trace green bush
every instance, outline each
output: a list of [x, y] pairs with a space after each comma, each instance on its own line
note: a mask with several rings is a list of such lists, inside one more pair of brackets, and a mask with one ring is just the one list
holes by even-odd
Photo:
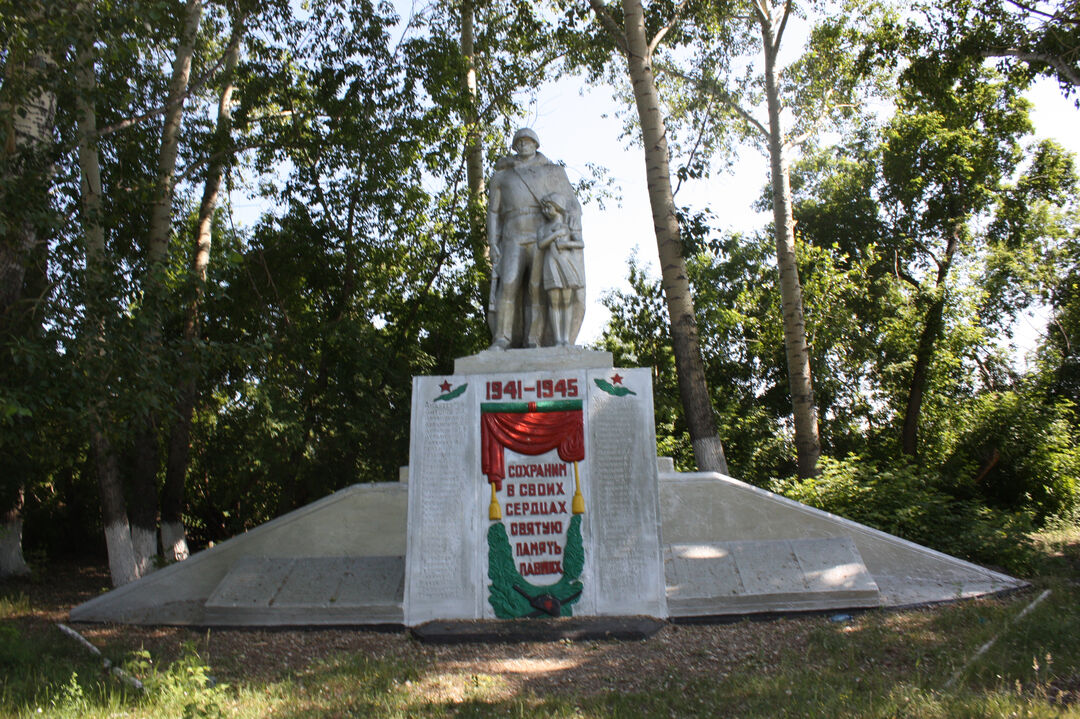
[[857, 456], [850, 456], [841, 460], [821, 458], [819, 476], [803, 480], [793, 478], [774, 482], [771, 489], [790, 498], [946, 553], [980, 563], [998, 566], [1012, 572], [1023, 572], [1031, 566], [1033, 551], [1028, 534], [1034, 529], [1030, 516], [1021, 512], [1008, 512], [989, 508], [972, 499], [959, 498], [947, 492], [939, 474], [900, 460], [890, 465]]
[[962, 418], [963, 431], [959, 435], [956, 445], [943, 467], [944, 476], [956, 484], [956, 492], [978, 499], [993, 507], [1005, 510], [1031, 512], [1039, 527], [1052, 519], [1072, 516], [1080, 503], [1080, 440], [1077, 436], [1072, 405], [1066, 401], [1052, 402], [1020, 392], [999, 392], [980, 395], [969, 404]]

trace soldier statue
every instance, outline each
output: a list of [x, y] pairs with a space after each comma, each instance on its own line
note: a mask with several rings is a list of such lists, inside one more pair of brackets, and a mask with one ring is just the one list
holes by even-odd
[[[544, 286], [546, 253], [572, 253], [573, 266], [581, 268], [581, 208], [563, 167], [552, 162], [539, 152], [539, 138], [533, 130], [525, 128], [515, 132], [511, 146], [516, 154], [499, 159], [489, 184], [487, 233], [493, 270], [489, 317], [493, 335], [492, 349], [501, 349], [574, 344], [584, 315], [585, 295], [583, 271], [568, 281], [566, 271], [551, 273], [551, 267], [567, 268], [569, 260], [556, 258], [549, 263], [548, 286]], [[559, 205], [559, 222], [565, 225], [565, 231], [541, 246], [551, 231], [549, 218], [545, 214], [545, 199], [549, 216], [552, 211], [551, 199]], [[548, 322], [549, 313], [544, 290], [559, 300], [555, 322]]]

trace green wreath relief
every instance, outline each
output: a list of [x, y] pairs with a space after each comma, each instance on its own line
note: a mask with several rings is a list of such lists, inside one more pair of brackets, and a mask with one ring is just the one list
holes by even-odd
[[499, 619], [508, 619], [530, 617], [556, 617], [573, 615], [572, 605], [580, 598], [583, 586], [579, 579], [584, 563], [584, 552], [581, 531], [581, 515], [575, 515], [570, 519], [562, 562], [563, 575], [555, 585], [539, 586], [530, 583], [518, 572], [514, 562], [510, 542], [504, 525], [500, 522], [493, 523], [488, 530], [490, 592], [489, 601]]

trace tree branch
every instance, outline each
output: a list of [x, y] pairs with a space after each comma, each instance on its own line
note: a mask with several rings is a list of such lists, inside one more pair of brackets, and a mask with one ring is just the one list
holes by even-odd
[[894, 252], [894, 272], [896, 277], [905, 281], [917, 290], [922, 291], [922, 285], [911, 275], [905, 270], [900, 267], [898, 253]]
[[759, 121], [732, 99], [723, 97], [716, 97], [720, 102], [735, 112], [754, 128], [760, 132], [763, 137], [768, 138], [769, 134], [768, 129]]
[[590, 5], [600, 22], [611, 35], [616, 44], [624, 55], [629, 55], [629, 49], [625, 35], [607, 9], [602, 0], [589, 0]]
[[768, 9], [765, 5], [766, 0], [755, 0], [751, 3], [753, 10], [754, 19], [761, 24], [766, 25], [770, 22], [770, 18]]
[[[712, 119], [712, 112], [713, 106], [711, 101], [706, 108], [704, 121], [700, 125], [700, 129], [687, 161], [687, 164], [692, 163], [702, 143], [706, 131]], [[673, 197], [677, 195], [683, 183], [683, 178], [679, 177], [678, 182], [672, 192]], [[712, 101], [716, 101], [716, 98], [710, 95]]]
[[648, 46], [648, 52], [651, 57], [662, 40], [678, 23], [681, 20], [683, 12], [687, 5], [688, 0], [682, 0], [676, 8], [672, 18], [669, 23], [659, 30]]
[[695, 78], [684, 73], [672, 66], [664, 64], [658, 66], [662, 70], [696, 86], [715, 100], [736, 113], [747, 123], [767, 138], [769, 134], [768, 129], [735, 101], [727, 91], [717, 86], [714, 81], [703, 78]]
[[1067, 79], [1074, 85], [1080, 85], [1080, 74], [1058, 57], [1041, 53], [1030, 52], [1015, 48], [991, 48], [981, 52], [983, 57], [1013, 57], [1025, 62], [1041, 62], [1050, 66]]
[[264, 138], [256, 142], [232, 144], [227, 148], [214, 153], [187, 166], [182, 173], [177, 175], [176, 185], [186, 181], [194, 175], [198, 169], [229, 154], [236, 154], [249, 150], [272, 145], [276, 147], [282, 147], [281, 143], [275, 138]]
[[225, 61], [226, 53], [219, 57], [217, 61], [203, 76], [193, 83], [189, 83], [187, 88], [183, 94], [176, 97], [173, 101], [137, 116], [125, 119], [99, 130], [96, 136], [104, 137], [155, 117], [166, 113], [186, 101], [186, 99], [203, 88], [221, 67]]
[[1053, 317], [1051, 321], [1061, 334], [1066, 348], [1066, 354], [1071, 356], [1073, 353], [1069, 335], [1066, 329], [1059, 319]]
[[808, 129], [799, 135], [789, 139], [784, 142], [785, 149], [792, 149], [800, 146], [814, 135], [824, 121], [829, 112], [836, 109], [856, 107], [856, 105], [849, 103], [840, 103], [835, 105], [829, 106], [828, 101], [832, 94], [832, 90], [830, 88], [823, 99], [825, 107], [819, 115], [813, 119]]
[[1070, 18], [1056, 13], [1050, 14], [1025, 3], [1020, 2], [1017, 0], [1006, 0], [1011, 4], [1023, 10], [1033, 14], [1038, 15], [1051, 20], [1073, 24], [1080, 24], [1080, 18]]
[[792, 8], [792, 0], [786, 0], [784, 8], [784, 14], [779, 28], [776, 34], [774, 42], [773, 52], [778, 54], [781, 43]]

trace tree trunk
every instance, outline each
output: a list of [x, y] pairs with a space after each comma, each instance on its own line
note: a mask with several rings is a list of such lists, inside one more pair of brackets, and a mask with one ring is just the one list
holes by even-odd
[[466, 211], [469, 231], [469, 243], [479, 275], [481, 296], [489, 299], [484, 304], [490, 330], [494, 334], [496, 330], [496, 314], [493, 310], [494, 299], [491, 295], [491, 277], [490, 258], [486, 228], [486, 187], [483, 165], [483, 146], [478, 108], [479, 102], [476, 68], [477, 64], [474, 43], [475, 38], [474, 27], [475, 5], [474, 0], [463, 0], [461, 12], [461, 51], [465, 66], [463, 88], [466, 98], [464, 121], [466, 131], [465, 146], [466, 176], [468, 188], [467, 207]]
[[485, 183], [483, 175], [483, 147], [479, 123], [478, 108], [479, 103], [474, 42], [474, 0], [464, 0], [462, 7], [461, 34], [461, 50], [465, 63], [464, 90], [466, 94], [467, 105], [465, 121], [466, 127], [465, 155], [470, 207], [470, 230], [474, 232], [479, 251], [486, 257], [487, 249], [484, 213], [478, 212], [485, 193]]
[[[50, 89], [44, 88], [32, 91], [32, 96], [16, 98], [8, 97], [0, 98], [0, 119], [7, 129], [3, 167], [20, 175], [17, 182], [22, 191], [48, 192], [41, 179], [51, 175], [51, 165], [39, 168], [39, 163], [52, 143], [56, 102], [56, 96]], [[8, 223], [14, 221], [0, 241], [0, 340], [7, 339], [14, 308], [22, 293], [27, 259], [39, 242], [37, 229], [29, 219], [18, 217], [17, 207], [5, 207]], [[25, 83], [32, 86], [51, 63], [51, 59], [42, 53], [37, 53], [29, 59], [12, 58], [5, 69], [4, 85]], [[31, 206], [40, 206], [36, 200]]]
[[22, 549], [22, 523], [21, 513], [23, 501], [23, 490], [19, 489], [15, 502], [10, 509], [0, 514], [0, 579], [13, 576], [23, 576], [29, 574], [30, 570], [25, 561]]
[[623, 0], [624, 26], [628, 52], [629, 73], [640, 121], [646, 162], [647, 182], [662, 275], [662, 285], [669, 314], [681, 403], [684, 409], [697, 464], [700, 470], [728, 473], [721, 443], [716, 430], [713, 410], [704, 372], [698, 337], [698, 330], [682, 247], [670, 179], [669, 156], [664, 119], [660, 110], [646, 34], [643, 8], [640, 0]]
[[917, 347], [915, 362], [909, 389], [902, 432], [902, 452], [912, 457], [917, 456], [918, 442], [918, 430], [925, 391], [929, 375], [929, 368], [937, 338], [942, 331], [945, 300], [943, 295], [931, 301]]
[[[144, 280], [144, 302], [142, 310], [147, 331], [144, 340], [143, 356], [151, 375], [158, 376], [164, 371], [161, 365], [161, 327], [164, 315], [164, 274], [167, 269], [168, 248], [172, 230], [172, 209], [179, 136], [195, 43], [203, 8], [202, 0], [186, 0], [183, 28], [179, 38], [170, 81], [158, 160], [157, 182], [147, 241], [147, 268]], [[157, 419], [153, 411], [146, 411], [138, 420], [141, 425], [136, 435], [135, 462], [132, 480], [132, 528], [138, 563], [147, 572], [151, 567], [152, 557], [157, 554], [158, 487], [157, 478], [160, 463], [158, 442]]]
[[936, 282], [916, 351], [915, 363], [909, 387], [902, 433], [902, 452], [916, 458], [918, 449], [918, 431], [921, 415], [921, 410], [929, 377], [929, 368], [933, 358], [936, 343], [944, 328], [944, 311], [946, 303], [946, 281], [960, 237], [961, 228], [958, 223], [949, 234], [945, 254], [938, 267]]
[[[35, 320], [34, 302], [23, 302], [28, 281], [27, 269], [34, 256], [42, 250], [35, 213], [46, 205], [53, 168], [47, 156], [53, 137], [56, 97], [44, 76], [53, 61], [47, 50], [9, 46], [0, 98], [0, 119], [6, 131], [3, 152], [4, 185], [33, 196], [25, 203], [16, 202], [13, 196], [3, 199], [7, 230], [0, 238], [0, 349], [3, 353], [0, 369], [11, 382], [22, 382], [21, 368], [13, 365], [6, 350], [8, 343], [19, 338], [32, 338], [41, 328], [40, 320]], [[1, 480], [16, 490], [10, 506], [0, 508], [0, 577], [29, 574], [22, 552], [22, 510], [26, 474], [21, 462], [3, 461], [2, 465], [14, 472]], [[32, 3], [25, 13], [30, 20], [43, 20], [44, 8], [40, 3]], [[3, 452], [24, 453], [17, 441], [10, 437], [0, 443]], [[17, 96], [5, 92], [21, 86], [29, 89]], [[29, 208], [29, 215], [19, 216], [22, 208]]]
[[102, 504], [102, 512], [111, 576], [115, 587], [138, 579], [138, 574], [117, 459], [105, 430], [106, 405], [104, 400], [109, 383], [105, 365], [105, 329], [104, 312], [107, 290], [101, 196], [102, 190], [95, 107], [96, 81], [94, 67], [94, 9], [92, 3], [84, 2], [79, 8], [84, 26], [78, 42], [75, 73], [78, 155], [81, 174], [81, 217], [85, 241], [86, 267], [85, 287], [86, 297], [83, 362], [101, 395], [91, 401], [88, 410], [91, 449], [97, 472]]
[[182, 387], [177, 409], [177, 418], [170, 433], [164, 485], [161, 504], [161, 545], [166, 561], [174, 562], [186, 559], [189, 553], [182, 516], [185, 497], [185, 483], [190, 455], [190, 425], [198, 394], [197, 365], [192, 353], [199, 338], [201, 305], [205, 290], [212, 240], [212, 224], [225, 165], [226, 150], [230, 141], [232, 96], [235, 89], [234, 76], [238, 61], [240, 40], [244, 30], [244, 17], [236, 17], [225, 59], [212, 158], [208, 166], [198, 218], [195, 240], [195, 253], [192, 264], [192, 275], [195, 282], [195, 294], [188, 307], [184, 330], [186, 351], [182, 359]]
[[184, 99], [187, 89], [196, 38], [203, 8], [202, 0], [186, 0], [184, 27], [178, 41], [166, 105], [158, 164], [157, 184], [148, 237], [147, 256], [149, 268], [160, 269], [166, 258], [172, 227], [172, 207], [176, 160], [179, 146], [179, 132], [184, 112]]
[[130, 473], [129, 515], [131, 523], [131, 534], [139, 576], [144, 576], [155, 569], [154, 559], [157, 555], [157, 526], [158, 500], [157, 479], [159, 458], [156, 413], [150, 412], [141, 416], [142, 425], [136, 429]]
[[102, 503], [102, 516], [111, 578], [115, 588], [140, 578], [121, 482], [117, 458], [109, 440], [101, 429], [102, 421], [97, 414], [93, 412], [91, 434], [91, 449], [97, 474]]
[[794, 423], [798, 474], [802, 479], [816, 475], [820, 449], [817, 415], [812, 385], [801, 288], [797, 267], [788, 162], [786, 158], [780, 117], [779, 82], [776, 60], [777, 53], [776, 32], [767, 4], [762, 2], [759, 15], [765, 58], [766, 95], [769, 119], [769, 145], [776, 253], [779, 273], [785, 350]]

